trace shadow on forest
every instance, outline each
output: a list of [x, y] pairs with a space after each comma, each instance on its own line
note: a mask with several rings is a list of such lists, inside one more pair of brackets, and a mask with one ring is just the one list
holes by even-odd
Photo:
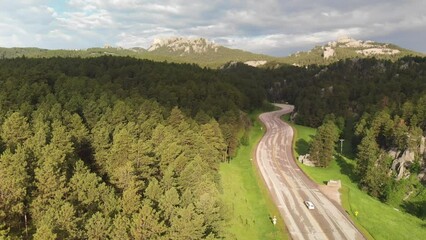
[[296, 151], [299, 155], [303, 155], [308, 153], [309, 151], [309, 144], [306, 140], [302, 139], [300, 139], [296, 141], [295, 147]]
[[[421, 219], [426, 220], [426, 200], [419, 200], [421, 201], [409, 202], [404, 202], [401, 205], [404, 209], [407, 212], [411, 214], [416, 216]], [[426, 227], [426, 224], [423, 224], [422, 227]]]
[[340, 166], [340, 170], [341, 174], [347, 175], [350, 179], [353, 182], [357, 182], [358, 180], [357, 176], [356, 176], [354, 164], [349, 163], [343, 159], [340, 155], [337, 155], [335, 161], [336, 159], [336, 163]]

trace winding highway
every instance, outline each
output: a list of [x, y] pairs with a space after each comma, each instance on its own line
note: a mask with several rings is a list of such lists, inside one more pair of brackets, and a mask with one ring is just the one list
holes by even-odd
[[[330, 200], [319, 190], [318, 185], [308, 178], [300, 169], [293, 158], [292, 149], [293, 129], [286, 123], [280, 120], [281, 115], [292, 112], [294, 107], [290, 105], [276, 104], [281, 110], [261, 114], [259, 118], [265, 124], [267, 131], [259, 143], [256, 152], [256, 163], [276, 205], [277, 205], [281, 215], [292, 238], [293, 239], [365, 239], [348, 218], [342, 208]], [[304, 204], [304, 200], [310, 200], [315, 205], [315, 209], [308, 209]]]

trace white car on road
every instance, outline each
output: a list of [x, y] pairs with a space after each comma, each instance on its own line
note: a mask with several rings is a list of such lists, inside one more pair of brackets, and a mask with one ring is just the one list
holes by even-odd
[[307, 200], [303, 202], [305, 203], [305, 204], [308, 209], [315, 209], [315, 208], [314, 204], [310, 201]]

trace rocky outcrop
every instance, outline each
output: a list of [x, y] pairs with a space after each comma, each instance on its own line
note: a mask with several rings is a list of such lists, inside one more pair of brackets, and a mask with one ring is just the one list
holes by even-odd
[[394, 159], [392, 163], [391, 170], [397, 174], [396, 180], [399, 180], [403, 178], [406, 178], [411, 175], [409, 169], [415, 160], [417, 155], [420, 162], [421, 171], [418, 177], [422, 180], [426, 180], [426, 166], [425, 162], [426, 158], [425, 143], [426, 142], [425, 137], [422, 137], [419, 148], [416, 150], [417, 152], [409, 150], [402, 151], [398, 151], [392, 150], [387, 153]]
[[170, 52], [176, 52], [181, 53], [181, 55], [189, 54], [194, 53], [199, 53], [197, 54], [205, 53], [209, 51], [218, 52], [219, 46], [214, 43], [207, 40], [203, 38], [194, 38], [174, 37], [171, 38], [155, 39], [153, 43], [147, 50], [151, 52], [162, 48], [166, 48]]
[[397, 173], [396, 181], [401, 179], [409, 176], [411, 174], [406, 170], [411, 166], [415, 159], [415, 153], [411, 151], [407, 150], [406, 150], [402, 152], [396, 151], [390, 151], [389, 154], [394, 157], [394, 160], [393, 160], [391, 169], [395, 172]]
[[400, 52], [400, 51], [396, 49], [384, 48], [379, 48], [375, 47], [377, 48], [370, 48], [361, 50], [357, 50], [356, 53], [361, 54], [366, 56], [375, 55], [392, 55], [399, 54]]
[[353, 39], [353, 38], [347, 36], [343, 36], [343, 37], [338, 38], [337, 42], [331, 42], [336, 46], [352, 48], [370, 48], [376, 46], [377, 44], [370, 40], [365, 41]]
[[420, 153], [422, 153], [422, 157], [421, 168], [420, 175], [419, 173], [418, 177], [421, 181], [426, 182], [426, 138], [424, 137], [422, 137], [420, 147]]
[[244, 64], [254, 67], [258, 67], [266, 64], [268, 62], [264, 60], [259, 60], [261, 61], [248, 61], [244, 62]]
[[330, 42], [325, 46], [322, 47], [323, 53], [323, 58], [326, 59], [336, 56], [336, 49], [341, 48], [352, 49], [357, 54], [365, 56], [388, 55], [395, 55], [401, 53], [401, 51], [397, 49], [392, 48], [387, 44], [383, 44], [377, 43], [373, 41], [367, 40], [368, 41], [357, 40], [350, 37], [345, 36], [340, 38], [336, 41]]
[[420, 174], [418, 176], [419, 180], [423, 182], [426, 182], [426, 169], [423, 169], [422, 173], [421, 171]]
[[326, 46], [324, 49], [323, 55], [324, 59], [327, 59], [334, 56], [335, 54], [335, 50], [330, 46]]

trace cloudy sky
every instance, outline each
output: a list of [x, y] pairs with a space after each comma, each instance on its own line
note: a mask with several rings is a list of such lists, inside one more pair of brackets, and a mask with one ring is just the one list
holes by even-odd
[[426, 1], [422, 0], [258, 0], [211, 0], [207, 1], [189, 0], [11, 0], [0, 0], [0, 47], [36, 47], [52, 49], [81, 49], [109, 44], [113, 46], [132, 47], [149, 47], [154, 38], [173, 36], [204, 37], [224, 46], [279, 56], [284, 56], [299, 50], [306, 50], [323, 43], [336, 39], [340, 36], [349, 36], [359, 39], [394, 43], [400, 46], [426, 53]]

